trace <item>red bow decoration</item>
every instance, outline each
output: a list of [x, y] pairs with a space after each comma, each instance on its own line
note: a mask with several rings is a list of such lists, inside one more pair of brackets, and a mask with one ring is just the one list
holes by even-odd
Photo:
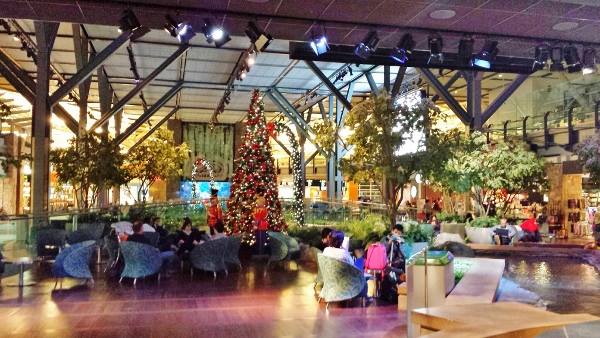
[[274, 122], [271, 122], [267, 123], [267, 129], [269, 136], [274, 137], [276, 137], [275, 124]]

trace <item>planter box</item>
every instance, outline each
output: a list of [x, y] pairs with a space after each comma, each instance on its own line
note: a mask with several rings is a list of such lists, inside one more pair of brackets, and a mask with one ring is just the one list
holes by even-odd
[[465, 227], [466, 235], [468, 237], [468, 241], [472, 243], [479, 244], [492, 244], [492, 237], [490, 233], [490, 228], [469, 227]]
[[406, 258], [407, 259], [409, 258], [415, 254], [420, 252], [424, 250], [424, 249], [428, 247], [428, 243], [426, 242], [414, 242], [416, 243], [408, 244], [408, 251]]
[[440, 232], [447, 233], [458, 234], [464, 241], [465, 235], [466, 237], [465, 228], [466, 224], [464, 223], [444, 223], [446, 222], [442, 223], [441, 224]]

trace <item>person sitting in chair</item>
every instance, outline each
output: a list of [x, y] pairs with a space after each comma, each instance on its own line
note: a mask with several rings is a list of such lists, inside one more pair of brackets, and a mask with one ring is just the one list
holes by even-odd
[[323, 255], [329, 257], [344, 261], [354, 266], [354, 261], [350, 254], [346, 249], [342, 248], [342, 245], [344, 240], [344, 236], [343, 232], [337, 231], [332, 231], [329, 236], [329, 246], [323, 250]]
[[328, 247], [329, 237], [330, 233], [334, 230], [330, 229], [332, 228], [326, 227], [321, 230], [321, 242], [315, 245], [316, 248], [322, 251], [327, 247]]
[[216, 234], [208, 236], [210, 237], [210, 240], [214, 240], [224, 238], [228, 237], [227, 236], [225, 233], [225, 227], [223, 222], [220, 218], [215, 225], [214, 228], [216, 232]]
[[[133, 223], [132, 227], [134, 234], [128, 236], [127, 239], [128, 242], [134, 242], [152, 245], [149, 239], [143, 235], [144, 229], [144, 223], [138, 220]], [[160, 253], [162, 260], [162, 264], [161, 271], [168, 279], [170, 276], [170, 269], [176, 265], [177, 261], [177, 257], [173, 251], [166, 251]]]
[[500, 224], [495, 226], [490, 229], [490, 232], [496, 245], [506, 245], [510, 244], [512, 238], [517, 232], [512, 228], [507, 227], [507, 221], [506, 216], [500, 219]]

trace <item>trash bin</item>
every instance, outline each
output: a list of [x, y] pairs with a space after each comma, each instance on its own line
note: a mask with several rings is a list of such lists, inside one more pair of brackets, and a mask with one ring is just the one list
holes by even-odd
[[423, 255], [418, 258], [415, 262], [407, 267], [407, 287], [409, 295], [408, 300], [408, 305], [409, 309], [428, 307], [440, 306], [444, 304], [446, 295], [450, 293], [454, 286], [454, 278], [453, 257], [451, 253], [447, 251], [427, 251], [427, 304], [425, 304], [425, 260]]

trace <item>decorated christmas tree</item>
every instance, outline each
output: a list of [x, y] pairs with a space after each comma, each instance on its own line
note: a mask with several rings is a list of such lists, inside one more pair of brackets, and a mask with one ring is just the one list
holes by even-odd
[[266, 211], [266, 227], [270, 230], [279, 231], [286, 225], [281, 210], [281, 203], [278, 198], [277, 178], [269, 140], [270, 134], [274, 133], [274, 124], [267, 125], [264, 113], [264, 104], [260, 98], [258, 90], [254, 90], [247, 117], [246, 133], [236, 161], [236, 170], [232, 179], [232, 184], [230, 190], [230, 197], [227, 203], [227, 212], [226, 225], [235, 233], [245, 233], [247, 242], [254, 243], [255, 213], [258, 199], [259, 206], [263, 204]]

